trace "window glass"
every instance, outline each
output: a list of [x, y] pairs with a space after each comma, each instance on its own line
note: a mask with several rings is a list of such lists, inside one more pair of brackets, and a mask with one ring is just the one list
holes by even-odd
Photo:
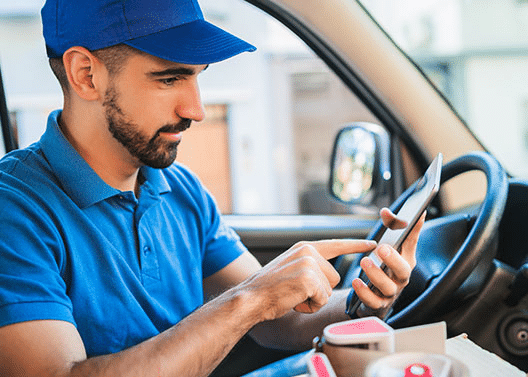
[[[205, 18], [257, 46], [257, 52], [242, 55], [211, 67], [201, 76], [202, 98], [207, 105], [224, 106], [227, 131], [227, 149], [229, 156], [229, 167], [222, 181], [229, 177], [231, 195], [216, 197], [226, 212], [240, 214], [304, 214], [347, 213], [349, 208], [338, 203], [329, 196], [328, 187], [330, 160], [334, 139], [339, 129], [348, 123], [355, 121], [378, 122], [374, 117], [311, 50], [293, 33], [267, 14], [240, 0], [201, 0]], [[188, 162], [206, 167], [212, 156], [203, 154]], [[187, 137], [184, 143], [202, 143], [201, 139]], [[222, 200], [229, 200], [228, 204], [222, 205]], [[182, 153], [181, 160], [187, 159]]]
[[516, 0], [359, 0], [399, 46], [419, 65], [437, 87], [441, 91], [487, 149], [499, 158], [510, 173], [523, 177], [528, 177], [528, 32], [528, 2]]
[[[270, 16], [241, 0], [200, 0], [205, 18], [254, 44], [259, 49], [213, 65], [200, 75], [200, 89], [206, 112], [206, 120], [193, 125], [184, 135], [178, 154], [178, 160], [190, 166], [214, 195], [223, 213], [237, 214], [306, 214], [347, 213], [350, 209], [333, 200], [328, 193], [329, 166], [333, 143], [339, 129], [348, 123], [355, 121], [377, 122], [373, 116], [310, 49], [300, 39]], [[0, 7], [0, 57], [9, 107], [17, 128], [19, 146], [24, 147], [39, 139], [44, 130], [49, 112], [62, 106], [62, 95], [59, 86], [48, 65], [39, 13], [44, 0], [25, 0]]]

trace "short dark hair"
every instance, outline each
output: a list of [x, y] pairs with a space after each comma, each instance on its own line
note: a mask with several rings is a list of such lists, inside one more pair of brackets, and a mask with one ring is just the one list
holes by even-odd
[[[124, 44], [116, 45], [97, 50], [90, 51], [94, 56], [102, 62], [108, 71], [110, 76], [116, 76], [122, 69], [129, 57], [135, 54], [144, 54], [146, 53]], [[57, 78], [60, 84], [62, 89], [65, 94], [69, 92], [69, 85], [62, 57], [57, 58], [50, 58], [49, 61], [50, 66], [54, 74]]]

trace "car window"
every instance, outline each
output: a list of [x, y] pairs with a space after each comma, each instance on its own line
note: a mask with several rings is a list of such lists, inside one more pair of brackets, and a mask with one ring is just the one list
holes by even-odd
[[45, 0], [21, 0], [14, 2], [0, 2], [0, 62], [8, 109], [10, 113], [10, 124], [19, 146], [24, 147], [38, 139], [45, 129], [47, 116], [50, 111], [62, 107], [62, 98], [59, 86], [48, 65], [46, 57], [39, 12]]
[[522, 177], [528, 177], [528, 32], [528, 1], [518, 0], [359, 0], [372, 16], [393, 39], [396, 44], [410, 56], [443, 94], [487, 149], [497, 157], [510, 173]]
[[[267, 14], [241, 0], [201, 0], [201, 4], [206, 19], [247, 40], [259, 49], [253, 53], [245, 53], [227, 61], [212, 65], [200, 75], [200, 89], [206, 112], [206, 120], [193, 126], [185, 133], [178, 152], [178, 160], [196, 172], [215, 197], [222, 212], [226, 214], [315, 214], [348, 213], [350, 209], [331, 198], [328, 192], [329, 166], [333, 143], [339, 129], [352, 121], [378, 122], [372, 114], [307, 46], [295, 35]], [[40, 10], [44, 0], [26, 0], [0, 5], [0, 61], [5, 78], [8, 105], [15, 123], [20, 147], [24, 147], [39, 139], [44, 130], [49, 112], [62, 106], [61, 91], [48, 66], [40, 22]]]
[[[224, 148], [230, 156], [223, 179], [217, 178], [220, 183], [229, 177], [231, 194], [229, 205], [222, 205], [226, 212], [238, 214], [308, 214], [343, 213], [351, 210], [332, 199], [328, 193], [329, 168], [333, 142], [338, 130], [346, 124], [355, 121], [378, 122], [372, 114], [307, 46], [292, 32], [270, 16], [241, 0], [201, 0], [205, 17], [258, 47], [256, 52], [242, 55], [212, 67], [202, 74], [202, 97], [206, 104], [215, 106], [226, 122], [227, 144]], [[208, 159], [206, 154], [183, 156], [183, 146], [181, 159], [214, 170], [202, 162]], [[202, 132], [200, 127], [194, 127], [195, 132]], [[198, 138], [191, 143], [202, 143]]]

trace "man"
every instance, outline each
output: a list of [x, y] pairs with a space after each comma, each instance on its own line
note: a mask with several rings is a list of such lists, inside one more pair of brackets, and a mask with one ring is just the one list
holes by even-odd
[[[346, 253], [362, 253], [377, 247], [372, 241], [332, 240], [297, 244], [263, 268], [224, 223], [211, 197], [191, 172], [174, 161], [183, 130], [204, 118], [196, 77], [209, 65], [245, 51], [253, 51], [254, 47], [204, 21], [196, 0], [125, 0], [71, 1], [48, 0], [42, 11], [44, 34], [50, 63], [64, 91], [64, 110], [51, 113], [46, 131], [39, 142], [5, 157], [0, 164], [0, 367], [3, 376], [207, 376], [245, 333], [249, 332], [261, 343], [288, 348], [307, 349], [311, 340], [326, 324], [348, 318], [345, 314], [346, 291], [332, 292], [340, 277], [327, 260]], [[379, 246], [376, 251], [392, 271], [389, 277], [365, 258], [361, 265], [380, 292], [378, 296], [357, 279], [353, 284], [362, 302], [381, 316], [406, 284], [414, 264], [414, 252], [423, 218], [406, 243], [401, 256], [389, 246]], [[381, 211], [386, 224], [397, 221], [389, 211]], [[217, 297], [204, 304], [203, 297], [213, 294]]]

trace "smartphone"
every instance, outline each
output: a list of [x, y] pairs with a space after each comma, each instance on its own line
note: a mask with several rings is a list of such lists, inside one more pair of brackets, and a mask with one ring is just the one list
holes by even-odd
[[[432, 162], [425, 173], [417, 182], [412, 192], [397, 212], [396, 216], [407, 223], [406, 227], [394, 230], [386, 228], [377, 244], [390, 244], [396, 251], [401, 252], [401, 247], [406, 238], [439, 190], [443, 156], [440, 152]], [[347, 308], [346, 313], [352, 315], [356, 312], [361, 302], [354, 291], [349, 297], [347, 301]], [[388, 267], [384, 265], [375, 253], [370, 253], [369, 258], [385, 272]], [[362, 269], [359, 276], [372, 290], [373, 286]]]

